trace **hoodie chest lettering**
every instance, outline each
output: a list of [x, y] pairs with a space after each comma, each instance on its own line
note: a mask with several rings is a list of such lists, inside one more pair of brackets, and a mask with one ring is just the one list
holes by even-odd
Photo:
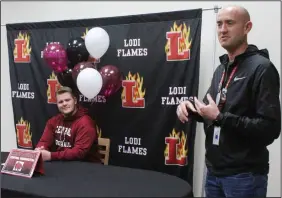
[[57, 126], [55, 132], [57, 134], [63, 135], [63, 136], [67, 135], [67, 136], [71, 137], [71, 128], [66, 127], [62, 126]]

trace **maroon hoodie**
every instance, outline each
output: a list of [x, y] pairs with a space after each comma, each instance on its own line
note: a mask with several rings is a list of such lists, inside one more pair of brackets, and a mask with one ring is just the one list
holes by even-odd
[[51, 151], [51, 147], [55, 146], [55, 151], [51, 153], [51, 160], [76, 160], [96, 162], [101, 162], [99, 158], [97, 142], [98, 142], [98, 138], [97, 133], [95, 127], [95, 123], [87, 113], [87, 109], [79, 106], [77, 112], [73, 116], [69, 117], [64, 117], [61, 113], [55, 116], [48, 120], [42, 136], [36, 147], [40, 147], [42, 146], [47, 150]]

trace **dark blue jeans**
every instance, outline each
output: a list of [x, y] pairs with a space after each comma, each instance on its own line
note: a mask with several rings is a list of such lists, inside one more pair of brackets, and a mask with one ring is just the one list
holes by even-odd
[[208, 172], [207, 174], [205, 186], [206, 197], [242, 197], [266, 197], [267, 192], [268, 176], [266, 175], [257, 175], [250, 173], [243, 173], [231, 176], [225, 177], [216, 177], [212, 175]]

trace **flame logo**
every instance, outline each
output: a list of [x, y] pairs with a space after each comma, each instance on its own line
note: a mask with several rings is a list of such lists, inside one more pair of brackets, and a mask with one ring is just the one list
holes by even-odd
[[[140, 77], [139, 73], [134, 74], [133, 76], [130, 71], [129, 71], [128, 75], [125, 80], [130, 80], [131, 82], [131, 80], [136, 82], [136, 86], [133, 89], [133, 98], [134, 102], [137, 98], [144, 98], [146, 90], [146, 89], [143, 88], [143, 77]], [[125, 98], [125, 89], [123, 89], [121, 97], [123, 101]], [[144, 91], [141, 90], [144, 89]]]
[[85, 39], [86, 36], [88, 32], [88, 28], [86, 28], [85, 32], [84, 32], [82, 37], [81, 35], [81, 38]]
[[[61, 85], [57, 79], [57, 77], [53, 71], [52, 73], [49, 77], [49, 80], [53, 80], [57, 81], [57, 85], [56, 89], [59, 89]], [[47, 97], [50, 98], [51, 96], [50, 86], [48, 86], [47, 93]]]
[[[183, 131], [182, 131], [180, 136], [180, 132], [176, 132], [176, 131], [174, 128], [171, 134], [169, 134], [169, 138], [170, 137], [176, 138], [180, 140], [180, 142], [177, 149], [177, 158], [186, 157], [188, 152], [188, 149], [185, 149], [186, 145], [187, 137]], [[167, 144], [164, 152], [164, 156], [167, 157], [168, 155], [168, 153], [169, 149]]]
[[[192, 38], [189, 42], [190, 32], [190, 26], [187, 27], [185, 23], [179, 25], [179, 27], [174, 21], [173, 28], [172, 26], [170, 32], [181, 32], [181, 38], [179, 40], [179, 53], [181, 53], [185, 50], [186, 50], [190, 49], [192, 41]], [[170, 45], [169, 40], [168, 40], [165, 47], [165, 52], [168, 53], [170, 52]]]
[[[28, 34], [24, 33], [22, 35], [21, 31], [16, 39], [20, 40], [24, 40], [25, 42], [23, 46], [23, 54], [24, 56], [29, 55], [30, 55], [32, 49], [30, 45], [30, 36]], [[14, 56], [17, 56], [17, 45], [15, 45], [15, 48], [13, 52]]]
[[[30, 141], [31, 143], [32, 135], [30, 131], [30, 123], [27, 121], [23, 120], [22, 116], [21, 118], [18, 122], [17, 125], [22, 125], [26, 126], [26, 129], [23, 135], [23, 140], [24, 144], [28, 144]], [[20, 136], [18, 128], [17, 130], [17, 135], [16, 133], [17, 137], [18, 143], [20, 142]]]
[[98, 125], [96, 125], [96, 129], [98, 137], [99, 138], [103, 137], [102, 136], [102, 132], [100, 128], [99, 129]]

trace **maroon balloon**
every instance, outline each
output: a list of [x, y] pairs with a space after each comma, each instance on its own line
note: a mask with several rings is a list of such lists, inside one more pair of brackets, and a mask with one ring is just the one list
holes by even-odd
[[103, 86], [99, 94], [99, 95], [103, 95], [107, 97], [111, 96], [112, 95], [116, 92], [118, 91], [122, 84], [122, 76], [120, 72], [116, 66], [111, 65], [107, 65], [103, 67], [99, 71], [102, 76], [103, 82]]
[[76, 64], [74, 68], [73, 69], [72, 73], [72, 77], [74, 81], [75, 83], [77, 78], [77, 77], [80, 72], [81, 71], [86, 68], [92, 68], [97, 69], [95, 65], [93, 63], [89, 62], [81, 62], [77, 64]]
[[45, 48], [43, 52], [43, 58], [46, 62], [51, 68], [54, 71], [58, 73], [60, 73], [66, 70], [67, 68], [67, 56], [66, 51], [63, 46], [59, 43], [49, 43]]

